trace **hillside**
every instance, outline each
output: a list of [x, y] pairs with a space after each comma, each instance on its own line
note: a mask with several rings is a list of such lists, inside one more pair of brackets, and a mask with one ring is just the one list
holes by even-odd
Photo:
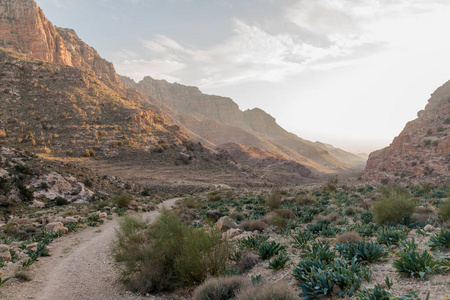
[[370, 154], [364, 173], [363, 178], [370, 180], [372, 179], [385, 182], [409, 181], [421, 183], [425, 181], [446, 183], [449, 179], [450, 171], [450, 80], [435, 91], [431, 96], [424, 110], [418, 112], [418, 118], [406, 124], [405, 128], [393, 141], [391, 145], [381, 150], [376, 151]]
[[277, 124], [274, 118], [260, 109], [256, 108], [251, 110], [241, 111], [236, 103], [230, 98], [203, 94], [197, 87], [184, 86], [177, 83], [171, 84], [164, 80], [156, 80], [150, 77], [146, 77], [137, 84], [129, 78], [120, 76], [122, 83], [129, 88], [137, 88], [144, 92], [151, 102], [158, 106], [167, 107], [166, 112], [184, 129], [194, 138], [211, 147], [223, 149], [229, 143], [237, 143], [249, 147], [257, 147], [286, 159], [302, 164], [320, 172], [339, 172], [361, 168], [362, 160], [351, 154], [341, 150], [343, 154], [355, 159], [347, 159], [346, 163], [334, 156], [325, 148], [303, 139], [285, 130]]

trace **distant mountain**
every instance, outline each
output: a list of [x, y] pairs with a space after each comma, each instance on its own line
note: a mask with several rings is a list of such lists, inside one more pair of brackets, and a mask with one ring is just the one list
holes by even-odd
[[[246, 147], [258, 147], [286, 160], [291, 160], [309, 167], [316, 171], [329, 173], [336, 172], [342, 172], [354, 169], [363, 169], [363, 161], [354, 155], [333, 147], [328, 147], [305, 140], [287, 131], [277, 124], [274, 118], [262, 110], [257, 108], [251, 110], [241, 111], [236, 103], [230, 98], [203, 94], [197, 87], [186, 86], [176, 83], [169, 83], [164, 80], [156, 80], [150, 77], [146, 77], [138, 83], [128, 78], [120, 76], [122, 84], [130, 88], [139, 88], [154, 105], [164, 108], [167, 114], [192, 137], [210, 147], [224, 149], [228, 145], [239, 144]], [[330, 153], [330, 149], [346, 160], [345, 162]]]
[[316, 141], [314, 144], [319, 147], [327, 151], [333, 156], [340, 160], [341, 161], [350, 165], [356, 166], [362, 169], [366, 166], [365, 165], [368, 155], [360, 154], [354, 154], [335, 147], [329, 144], [327, 144]]
[[386, 182], [399, 181], [410, 181], [420, 183], [426, 181], [447, 183], [450, 178], [450, 80], [433, 93], [426, 106], [425, 110], [418, 112], [418, 118], [407, 123], [400, 135], [394, 139], [391, 145], [381, 150], [376, 151], [370, 154], [364, 173], [363, 178], [367, 180], [374, 180]]

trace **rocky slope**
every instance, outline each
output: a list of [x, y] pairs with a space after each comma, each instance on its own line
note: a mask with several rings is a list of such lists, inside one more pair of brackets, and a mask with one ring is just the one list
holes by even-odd
[[0, 47], [9, 48], [44, 61], [71, 66], [86, 71], [91, 71], [100, 79], [111, 87], [115, 88], [120, 87], [120, 82], [112, 64], [101, 58], [93, 48], [87, 45], [78, 38], [75, 31], [56, 27], [46, 18], [43, 12], [37, 5], [34, 0], [4, 0], [0, 2]]
[[[279, 126], [274, 118], [260, 109], [256, 108], [251, 110], [241, 111], [238, 106], [232, 99], [218, 96], [205, 95], [196, 87], [183, 86], [177, 83], [172, 84], [162, 80], [156, 80], [146, 76], [139, 84], [126, 77], [120, 77], [123, 84], [128, 87], [141, 89], [153, 104], [169, 108], [165, 111], [187, 132], [194, 138], [209, 146], [223, 149], [225, 144], [236, 143], [249, 147], [257, 147], [274, 154], [287, 160], [291, 160], [305, 165], [321, 172], [330, 172], [345, 171], [354, 168], [361, 168], [361, 160], [344, 162], [333, 156], [327, 149], [320, 147], [309, 141], [302, 139]], [[351, 154], [341, 151], [350, 156]]]
[[426, 108], [418, 113], [418, 118], [408, 123], [398, 137], [394, 139], [391, 145], [381, 150], [376, 151], [370, 154], [364, 173], [363, 178], [369, 180], [371, 179], [384, 182], [406, 180], [419, 183], [425, 181], [446, 183], [449, 179], [450, 173], [450, 80], [435, 91], [429, 100]]

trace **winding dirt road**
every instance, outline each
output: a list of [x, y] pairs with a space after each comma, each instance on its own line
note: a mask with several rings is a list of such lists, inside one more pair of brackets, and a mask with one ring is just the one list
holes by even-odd
[[[118, 217], [108, 221], [107, 219], [101, 227], [89, 227], [79, 232], [56, 240], [50, 245], [52, 256], [40, 258], [30, 269], [33, 279], [29, 282], [5, 284], [0, 293], [0, 299], [13, 299], [22, 300], [26, 299], [49, 300], [83, 300], [142, 299], [156, 299], [152, 297], [138, 296], [125, 290], [123, 286], [117, 282], [117, 270], [115, 270], [110, 248], [115, 236], [115, 230], [118, 226]], [[142, 215], [151, 222], [155, 220], [160, 211], [151, 211]], [[160, 206], [171, 208], [180, 197], [164, 201]]]

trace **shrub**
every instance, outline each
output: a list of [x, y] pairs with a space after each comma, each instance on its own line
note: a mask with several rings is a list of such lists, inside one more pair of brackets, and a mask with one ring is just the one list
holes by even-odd
[[332, 296], [335, 284], [332, 278], [331, 272], [328, 270], [324, 270], [313, 268], [310, 274], [307, 279], [298, 283], [298, 286], [302, 289], [302, 293], [298, 296], [304, 297], [304, 299], [309, 300], [320, 298], [327, 296]]
[[361, 241], [362, 240], [360, 235], [357, 232], [353, 231], [349, 231], [341, 234], [336, 237], [336, 241], [339, 243], [348, 243], [352, 244], [353, 243], [357, 243]]
[[154, 224], [149, 225], [140, 218], [136, 217], [126, 217], [121, 221], [116, 240], [113, 250], [114, 257], [122, 270], [121, 279], [132, 289], [143, 293], [170, 290], [176, 287], [190, 285], [201, 282], [209, 275], [215, 276], [222, 272], [225, 268], [226, 263], [231, 255], [231, 249], [229, 244], [221, 239], [220, 235], [216, 232], [208, 232], [185, 225], [176, 217], [164, 209]]
[[313, 236], [311, 232], [307, 230], [303, 231], [300, 231], [294, 235], [291, 236], [293, 239], [296, 247], [303, 248], [304, 248], [311, 239], [313, 239]]
[[444, 221], [446, 221], [450, 220], [450, 191], [449, 193], [449, 199], [446, 200], [439, 209], [438, 214], [440, 218]]
[[228, 216], [238, 222], [240, 222], [245, 219], [245, 217], [243, 213], [239, 212], [234, 212], [232, 213]]
[[67, 205], [69, 202], [68, 200], [62, 197], [56, 197], [55, 200], [56, 205], [59, 206]]
[[397, 272], [399, 276], [404, 276], [417, 278], [424, 279], [427, 274], [431, 274], [439, 270], [439, 262], [433, 258], [433, 257], [428, 251], [424, 250], [421, 254], [416, 251], [408, 251], [401, 253], [399, 259], [393, 261], [393, 266]]
[[413, 212], [415, 205], [410, 198], [409, 192], [405, 189], [397, 187], [391, 187], [382, 189], [382, 193], [381, 198], [377, 201], [373, 203], [372, 210], [374, 214], [376, 222], [380, 224], [384, 224], [390, 222], [394, 223], [398, 223], [402, 222], [405, 218], [409, 218]]
[[433, 215], [434, 215], [434, 210], [430, 207], [418, 206], [416, 207], [415, 208], [413, 213], [411, 216], [411, 221], [413, 222], [417, 222], [423, 224], [430, 220]]
[[182, 205], [188, 208], [193, 209], [197, 209], [202, 208], [204, 204], [202, 200], [198, 198], [186, 198], [182, 200]]
[[269, 236], [267, 235], [255, 235], [251, 236], [247, 237], [249, 238], [244, 238], [240, 240], [239, 239], [239, 244], [242, 248], [243, 247], [251, 249], [256, 249], [260, 244], [265, 242], [268, 240]]
[[430, 237], [429, 244], [428, 244], [432, 250], [436, 249], [445, 248], [449, 249], [450, 247], [450, 229], [443, 229], [438, 233], [437, 233]]
[[236, 266], [240, 273], [244, 273], [248, 271], [254, 267], [254, 266], [260, 262], [260, 261], [259, 257], [255, 254], [251, 252], [245, 251]]
[[331, 262], [335, 259], [336, 255], [330, 248], [330, 246], [326, 244], [324, 244], [318, 241], [314, 241], [311, 245], [307, 245], [307, 247], [306, 248], [302, 250], [302, 258], [308, 258], [313, 259], [317, 258], [326, 263], [330, 263]]
[[256, 230], [262, 232], [267, 226], [267, 224], [261, 220], [254, 220], [252, 221], [244, 221], [239, 224], [239, 227], [246, 231], [254, 231]]
[[222, 300], [235, 299], [236, 295], [244, 288], [248, 286], [249, 284], [248, 280], [243, 277], [239, 276], [232, 276], [234, 277], [211, 278], [204, 283], [200, 286], [195, 289], [193, 297], [193, 300]]
[[239, 293], [236, 299], [239, 300], [295, 300], [299, 298], [285, 285], [281, 284], [268, 284], [261, 286], [255, 286], [244, 290]]
[[265, 204], [270, 208], [268, 209], [272, 211], [278, 209], [279, 209], [282, 203], [281, 198], [281, 192], [278, 190], [272, 190], [271, 192], [266, 198]]
[[335, 191], [337, 190], [338, 178], [336, 177], [332, 177], [334, 178], [329, 178], [323, 188], [323, 190], [328, 191]]
[[133, 198], [132, 197], [130, 194], [122, 194], [120, 195], [114, 196], [112, 199], [113, 204], [118, 207], [121, 208], [128, 208], [129, 205]]

